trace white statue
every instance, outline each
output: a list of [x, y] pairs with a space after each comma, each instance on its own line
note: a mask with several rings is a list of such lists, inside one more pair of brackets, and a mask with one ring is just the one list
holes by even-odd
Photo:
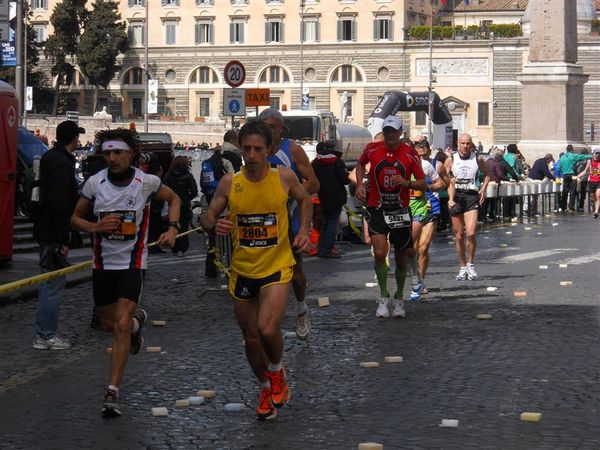
[[112, 115], [110, 115], [107, 111], [107, 107], [105, 106], [103, 106], [102, 111], [98, 111], [93, 114], [93, 117], [96, 118], [108, 119], [112, 119]]

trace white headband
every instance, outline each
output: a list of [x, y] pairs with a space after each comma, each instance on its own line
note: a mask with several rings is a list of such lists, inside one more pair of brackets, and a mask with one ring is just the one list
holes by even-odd
[[127, 143], [123, 141], [117, 140], [109, 140], [111, 141], [107, 141], [103, 142], [101, 147], [102, 151], [113, 150], [131, 150], [131, 149]]

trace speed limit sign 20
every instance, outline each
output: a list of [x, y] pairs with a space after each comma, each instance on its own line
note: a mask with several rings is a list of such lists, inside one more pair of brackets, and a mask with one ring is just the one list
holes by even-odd
[[241, 62], [233, 60], [227, 63], [224, 70], [224, 74], [225, 82], [230, 86], [234, 88], [238, 87], [244, 83], [246, 74], [245, 73], [245, 67]]

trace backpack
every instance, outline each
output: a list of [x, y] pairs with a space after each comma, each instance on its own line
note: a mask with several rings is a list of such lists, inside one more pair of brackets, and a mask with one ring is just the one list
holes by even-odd
[[582, 172], [585, 168], [587, 164], [587, 160], [579, 160], [581, 161], [577, 161], [574, 165], [574, 174], [576, 175]]
[[219, 152], [215, 151], [211, 157], [202, 162], [200, 180], [200, 186], [203, 193], [210, 196], [214, 195], [219, 181], [225, 173], [222, 160], [222, 156]]

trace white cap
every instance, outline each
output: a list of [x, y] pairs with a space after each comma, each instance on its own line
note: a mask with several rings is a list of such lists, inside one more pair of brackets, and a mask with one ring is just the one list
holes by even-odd
[[402, 125], [399, 119], [395, 116], [390, 115], [385, 118], [382, 125], [382, 129], [384, 129], [387, 127], [391, 127], [398, 131], [402, 130]]
[[600, 146], [594, 146], [596, 147], [592, 147], [592, 154], [596, 153], [600, 153]]

